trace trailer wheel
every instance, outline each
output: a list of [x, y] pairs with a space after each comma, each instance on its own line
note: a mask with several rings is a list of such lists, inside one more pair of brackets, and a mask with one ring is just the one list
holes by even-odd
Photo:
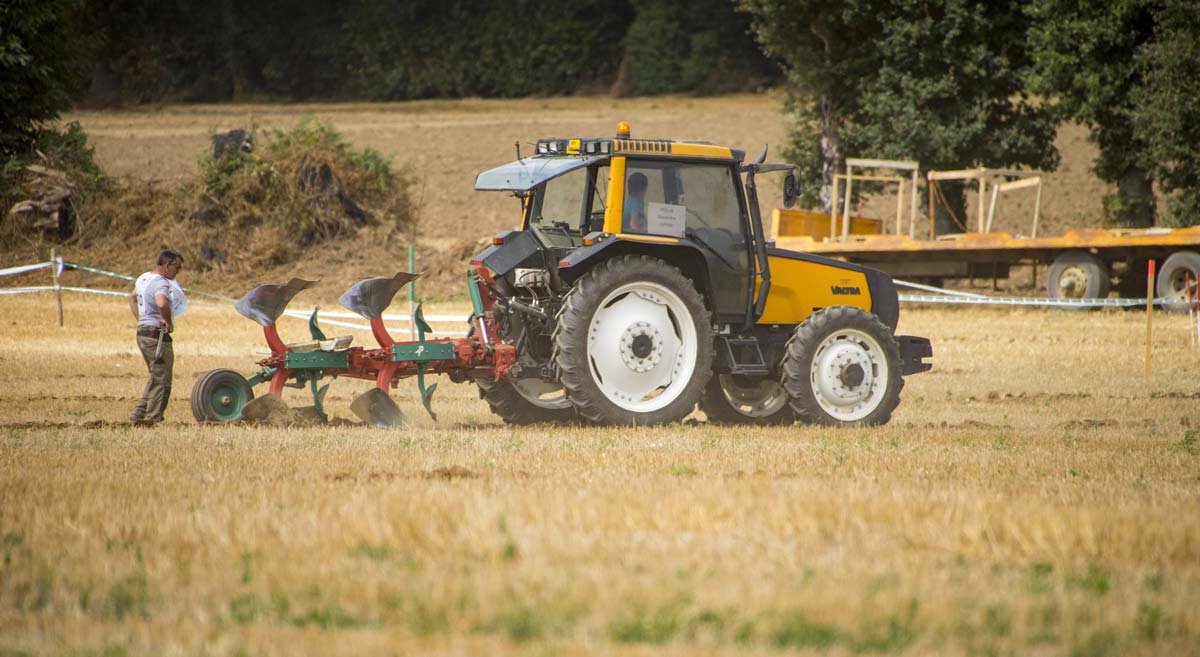
[[663, 424], [680, 420], [691, 412], [712, 373], [713, 345], [710, 315], [694, 285], [676, 267], [647, 256], [621, 256], [604, 261], [580, 278], [566, 297], [554, 333], [554, 361], [568, 398], [583, 419], [602, 424]]
[[779, 381], [771, 378], [753, 378], [727, 374], [715, 374], [710, 380], [699, 402], [700, 408], [707, 416], [710, 422], [721, 424], [751, 424], [768, 425], [789, 424], [795, 421], [794, 413], [789, 405], [788, 395]]
[[782, 365], [782, 384], [790, 398], [790, 405], [800, 422], [832, 426], [879, 425], [887, 422], [898, 403], [903, 384], [899, 347], [890, 330], [875, 316], [858, 308], [837, 306], [819, 310], [798, 326], [788, 343]]
[[1196, 280], [1200, 273], [1200, 254], [1192, 251], [1179, 251], [1170, 255], [1163, 263], [1155, 285], [1156, 289], [1156, 296], [1168, 299], [1162, 303], [1163, 309], [1169, 312], [1187, 312], [1186, 278], [1190, 275], [1192, 279], [1192, 296], [1196, 294]]
[[483, 379], [476, 380], [480, 396], [486, 402], [493, 413], [509, 424], [526, 425], [541, 423], [566, 424], [579, 421], [574, 407], [566, 397], [563, 387], [532, 378], [514, 381]]
[[197, 380], [192, 389], [190, 401], [194, 418], [200, 423], [222, 423], [241, 420], [243, 410], [248, 402], [254, 398], [253, 391], [246, 378], [236, 371], [225, 369], [217, 369], [205, 373]]
[[1058, 255], [1051, 264], [1047, 277], [1047, 290], [1049, 299], [1068, 299], [1105, 298], [1111, 290], [1111, 273], [1105, 263], [1094, 254], [1083, 250], [1071, 250]]

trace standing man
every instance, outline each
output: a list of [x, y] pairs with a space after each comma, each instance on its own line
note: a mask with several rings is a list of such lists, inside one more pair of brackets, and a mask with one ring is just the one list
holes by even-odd
[[183, 256], [172, 250], [163, 250], [159, 255], [154, 269], [141, 275], [136, 281], [134, 293], [129, 298], [131, 312], [137, 319], [137, 343], [149, 372], [149, 378], [139, 402], [129, 419], [134, 425], [148, 426], [161, 422], [168, 403], [172, 385], [173, 355], [171, 332], [174, 327], [175, 310], [187, 307], [182, 290], [174, 281], [183, 264]]

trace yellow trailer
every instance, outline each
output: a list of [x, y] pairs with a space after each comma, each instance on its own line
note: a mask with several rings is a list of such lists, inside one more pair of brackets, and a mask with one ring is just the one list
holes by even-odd
[[[945, 202], [938, 185], [944, 181], [960, 181], [977, 192], [976, 210], [957, 221], [964, 232], [937, 236], [932, 212], [918, 214], [920, 166], [917, 161], [847, 158], [845, 172], [832, 176], [833, 213], [778, 209], [773, 212], [768, 233], [779, 247], [836, 258], [885, 271], [890, 275], [939, 285], [947, 278], [1008, 278], [1012, 265], [1032, 265], [1036, 281], [1038, 265], [1048, 265], [1046, 288], [1050, 299], [1106, 298], [1115, 285], [1120, 296], [1137, 297], [1145, 296], [1147, 263], [1152, 260], [1158, 265], [1156, 296], [1167, 299], [1166, 309], [1184, 310], [1189, 279], [1194, 293], [1200, 270], [1200, 227], [1177, 229], [1162, 228], [1070, 231], [1061, 236], [1039, 236], [1042, 177], [1035, 171], [983, 168], [925, 172], [928, 207]], [[1022, 189], [1036, 194], [1028, 237], [991, 231], [1000, 198]], [[887, 189], [895, 184], [896, 210], [894, 218], [884, 220], [850, 216], [854, 186], [863, 182]]]
[[1200, 227], [1097, 230], [1075, 230], [1053, 237], [1022, 237], [1003, 232], [971, 232], [938, 236], [934, 239], [916, 239], [907, 234], [885, 234], [884, 221], [857, 217], [837, 218], [824, 213], [777, 209], [772, 214], [771, 232], [778, 247], [833, 257], [882, 270], [896, 277], [936, 283], [953, 278], [1008, 278], [1012, 265], [1049, 265], [1046, 280], [1048, 297], [1060, 299], [1108, 297], [1116, 278], [1121, 296], [1141, 296], [1145, 294], [1146, 262], [1154, 259], [1158, 264], [1157, 296], [1171, 299], [1168, 309], [1183, 309], [1187, 277], [1195, 281], [1200, 274]]

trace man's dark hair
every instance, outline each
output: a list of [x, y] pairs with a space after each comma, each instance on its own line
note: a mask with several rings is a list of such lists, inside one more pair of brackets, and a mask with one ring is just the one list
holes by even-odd
[[184, 259], [181, 254], [173, 250], [165, 249], [160, 252], [157, 261], [157, 266], [162, 266], [177, 263], [182, 263]]
[[643, 173], [633, 173], [628, 180], [628, 191], [634, 193], [644, 191], [648, 185], [648, 179]]

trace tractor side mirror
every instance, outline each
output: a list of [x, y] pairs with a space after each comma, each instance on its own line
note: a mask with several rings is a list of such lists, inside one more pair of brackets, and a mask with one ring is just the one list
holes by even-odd
[[783, 184], [783, 201], [784, 207], [790, 209], [796, 202], [799, 195], [799, 187], [794, 173], [789, 173], [785, 178]]

